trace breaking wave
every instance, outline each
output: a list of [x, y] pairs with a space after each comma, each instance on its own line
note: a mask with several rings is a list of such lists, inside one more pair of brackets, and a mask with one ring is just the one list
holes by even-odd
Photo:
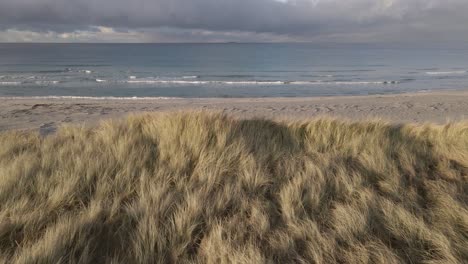
[[192, 85], [206, 85], [210, 84], [229, 85], [352, 85], [385, 84], [398, 84], [398, 81], [207, 81], [201, 80], [197, 81], [175, 80], [141, 79], [132, 79], [124, 82], [131, 84], [169, 84]]

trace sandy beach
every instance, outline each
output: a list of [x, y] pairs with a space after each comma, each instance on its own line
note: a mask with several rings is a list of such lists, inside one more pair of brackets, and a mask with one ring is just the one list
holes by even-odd
[[94, 124], [104, 119], [113, 118], [120, 118], [132, 113], [163, 111], [197, 110], [220, 111], [238, 117], [261, 117], [277, 119], [304, 119], [322, 116], [342, 117], [354, 120], [371, 119], [375, 118], [398, 123], [414, 122], [421, 123], [442, 123], [465, 120], [468, 113], [468, 91], [434, 92], [391, 95], [359, 96], [296, 98], [224, 98], [190, 99], [129, 99], [125, 100], [111, 99], [102, 100], [90, 99], [42, 99], [0, 98], [0, 131], [16, 129], [22, 130], [37, 129], [42, 133], [49, 133], [54, 131], [62, 124], [72, 123], [79, 124]]

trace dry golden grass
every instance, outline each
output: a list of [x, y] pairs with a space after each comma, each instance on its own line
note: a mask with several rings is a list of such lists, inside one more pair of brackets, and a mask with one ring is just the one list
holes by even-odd
[[264, 120], [237, 120], [218, 114], [193, 113], [135, 115], [124, 121], [109, 121], [95, 128], [64, 127], [55, 134], [44, 138], [34, 133], [11, 132], [0, 135], [0, 262], [11, 263], [399, 263], [466, 263], [468, 257], [468, 124], [462, 123], [443, 126], [392, 125], [380, 122], [354, 123], [323, 118], [306, 122], [280, 123]]

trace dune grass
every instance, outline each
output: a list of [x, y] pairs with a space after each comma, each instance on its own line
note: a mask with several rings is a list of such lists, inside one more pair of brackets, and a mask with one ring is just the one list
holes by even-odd
[[265, 120], [237, 120], [218, 114], [196, 113], [162, 113], [132, 116], [122, 121], [108, 121], [95, 128], [63, 127], [54, 135], [42, 137], [36, 133], [8, 132], [0, 135], [0, 262], [9, 263], [462, 263], [468, 260], [468, 124], [461, 123], [443, 126], [427, 125], [394, 125], [381, 122], [365, 122], [355, 123], [325, 118], [303, 122], [281, 123]]

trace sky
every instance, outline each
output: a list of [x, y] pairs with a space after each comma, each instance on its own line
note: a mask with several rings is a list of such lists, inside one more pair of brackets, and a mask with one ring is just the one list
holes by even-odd
[[285, 42], [382, 43], [468, 43], [468, 0], [0, 0], [0, 42], [230, 42]]

